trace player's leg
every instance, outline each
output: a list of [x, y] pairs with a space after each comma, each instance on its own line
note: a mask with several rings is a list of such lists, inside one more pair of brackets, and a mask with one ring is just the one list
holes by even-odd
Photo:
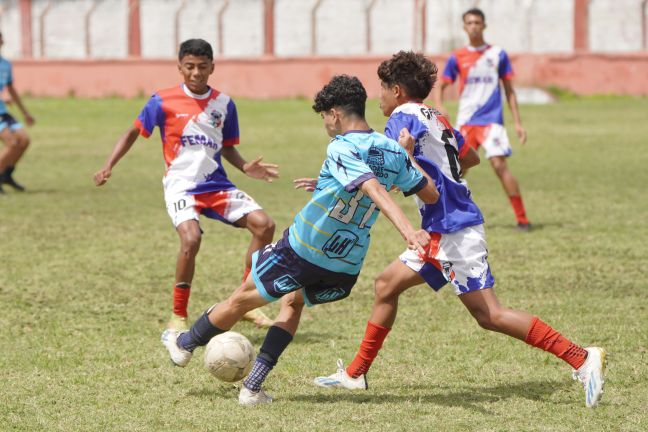
[[176, 228], [180, 242], [180, 249], [178, 253], [176, 264], [175, 280], [173, 290], [173, 314], [168, 327], [178, 330], [183, 330], [187, 328], [188, 306], [192, 282], [195, 270], [195, 260], [200, 248], [202, 235], [198, 220], [192, 219], [180, 223]]
[[238, 287], [228, 299], [213, 306], [199, 317], [187, 332], [183, 332], [173, 329], [167, 329], [162, 335], [162, 342], [169, 352], [172, 361], [178, 366], [184, 367], [190, 361], [193, 351], [199, 346], [204, 346], [215, 336], [230, 330], [233, 325], [241, 319], [245, 312], [261, 306], [267, 304], [268, 300], [262, 297], [257, 290], [253, 278], [248, 278], [242, 285]]
[[[256, 251], [271, 243], [274, 235], [275, 228], [275, 224], [271, 217], [262, 209], [258, 209], [250, 212], [235, 222], [234, 225], [248, 229], [252, 235], [252, 238], [247, 251], [245, 259], [245, 270], [243, 278], [245, 279], [250, 271], [252, 259], [252, 254]], [[272, 320], [258, 309], [247, 312], [243, 319], [253, 322], [260, 327], [268, 327], [272, 325]]]
[[239, 402], [243, 405], [254, 405], [272, 402], [272, 398], [260, 388], [270, 372], [278, 362], [280, 356], [292, 340], [297, 330], [304, 305], [304, 300], [300, 291], [295, 291], [282, 298], [280, 311], [273, 325], [269, 328], [252, 370], [243, 383], [239, 396]]
[[367, 324], [364, 336], [358, 351], [349, 366], [345, 368], [341, 359], [337, 361], [338, 371], [332, 375], [315, 378], [314, 383], [322, 387], [337, 387], [349, 389], [367, 389], [366, 374], [374, 361], [396, 319], [399, 296], [410, 287], [418, 285], [425, 281], [418, 272], [402, 262], [400, 257], [388, 265], [375, 280], [374, 303], [370, 319]]
[[4, 183], [5, 173], [7, 169], [10, 165], [10, 161], [13, 159], [13, 155], [16, 151], [17, 144], [17, 140], [15, 136], [12, 132], [6, 121], [0, 118], [0, 139], [4, 144], [2, 151], [0, 153], [0, 193], [4, 193], [1, 185]]
[[24, 129], [17, 123], [18, 127], [11, 127], [6, 129], [12, 129], [12, 133], [15, 140], [15, 144], [10, 156], [5, 162], [6, 166], [5, 171], [0, 171], [3, 183], [8, 185], [21, 192], [25, 190], [24, 186], [15, 181], [13, 174], [17, 164], [27, 149], [30, 143], [30, 138]]
[[489, 161], [495, 173], [499, 179], [513, 209], [518, 225], [521, 230], [530, 230], [530, 224], [527, 217], [518, 182], [515, 176], [511, 173], [506, 160], [512, 153], [512, 151], [506, 130], [502, 125], [496, 124], [492, 124], [485, 129], [485, 135], [482, 145], [485, 151], [485, 156]]
[[605, 361], [605, 350], [596, 347], [584, 348], [575, 344], [538, 318], [526, 312], [502, 307], [491, 287], [459, 295], [459, 298], [482, 328], [502, 333], [516, 338], [536, 347], [553, 354], [567, 363], [575, 370], [574, 376], [583, 383], [586, 393], [586, 405], [590, 407], [595, 406], [601, 398], [603, 392]]

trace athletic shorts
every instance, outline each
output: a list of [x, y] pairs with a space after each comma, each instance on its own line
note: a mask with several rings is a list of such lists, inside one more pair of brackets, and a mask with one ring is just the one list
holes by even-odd
[[212, 192], [194, 195], [184, 193], [165, 196], [167, 211], [175, 227], [188, 220], [199, 220], [199, 215], [201, 214], [207, 217], [221, 221], [228, 224], [232, 224], [253, 211], [262, 209], [249, 195], [242, 191], [237, 189], [232, 190]]
[[12, 131], [23, 128], [23, 125], [14, 118], [14, 117], [7, 113], [3, 113], [5, 114], [0, 114], [0, 132], [6, 128], [8, 127]]
[[485, 126], [474, 126], [466, 125], [461, 127], [460, 130], [465, 139], [465, 143], [476, 150], [481, 146], [484, 148], [486, 158], [489, 159], [493, 157], [500, 156], [508, 157], [512, 155], [512, 151], [506, 130], [503, 125], [493, 123]]
[[299, 256], [289, 244], [288, 235], [288, 230], [286, 230], [281, 240], [267, 246], [253, 254], [251, 274], [258, 291], [267, 301], [272, 302], [291, 292], [301, 289], [306, 305], [311, 306], [340, 300], [348, 296], [357, 280], [358, 276], [330, 271], [310, 263]]
[[455, 293], [459, 295], [478, 290], [493, 287], [494, 281], [487, 259], [488, 252], [483, 225], [466, 228], [451, 234], [430, 233], [432, 238], [425, 257], [421, 257], [419, 253], [408, 249], [400, 255], [400, 259], [403, 263], [416, 272], [436, 291], [449, 282], [454, 286]]

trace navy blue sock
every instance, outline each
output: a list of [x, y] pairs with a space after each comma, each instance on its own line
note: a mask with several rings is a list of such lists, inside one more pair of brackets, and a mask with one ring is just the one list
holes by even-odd
[[283, 352], [292, 340], [293, 338], [291, 334], [282, 328], [275, 326], [271, 326], [268, 331], [258, 356], [252, 370], [244, 382], [244, 386], [250, 390], [255, 392], [259, 391], [263, 383]]
[[212, 337], [225, 332], [225, 331], [211, 324], [208, 317], [208, 313], [206, 311], [191, 327], [189, 331], [180, 334], [177, 340], [178, 346], [188, 351], [192, 352], [196, 347], [205, 345], [210, 341]]

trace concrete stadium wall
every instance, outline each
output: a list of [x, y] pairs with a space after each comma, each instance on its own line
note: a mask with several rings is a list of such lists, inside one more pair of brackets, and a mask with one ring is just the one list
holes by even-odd
[[[575, 0], [374, 0], [274, 0], [273, 50], [275, 55], [282, 57], [317, 55], [335, 56], [348, 55], [383, 55], [402, 49], [424, 50], [431, 53], [443, 54], [465, 43], [460, 14], [469, 8], [478, 5], [486, 14], [488, 27], [486, 33], [487, 41], [504, 46], [510, 53], [569, 53], [574, 51]], [[264, 54], [264, 0], [137, 0], [139, 4], [139, 18], [141, 54], [144, 58], [174, 58], [179, 41], [193, 37], [201, 37], [211, 42], [221, 57], [257, 57]], [[128, 56], [128, 25], [130, 0], [24, 0], [31, 5], [31, 45], [33, 57], [62, 59], [99, 58], [123, 59]], [[591, 52], [632, 52], [646, 49], [648, 42], [646, 11], [642, 11], [645, 0], [584, 0], [588, 3], [586, 14], [590, 27], [586, 35]], [[20, 57], [22, 39], [20, 5], [26, 3], [18, 0], [0, 1], [0, 27], [7, 41], [2, 54], [14, 59]], [[423, 5], [425, 14], [424, 24], [419, 23], [417, 6]], [[311, 17], [314, 9], [314, 31]], [[370, 14], [365, 10], [372, 3]], [[218, 18], [222, 11], [222, 23]]]
[[[63, 96], [74, 95], [84, 97], [122, 96], [127, 97], [150, 94], [157, 89], [172, 86], [182, 82], [174, 60], [77, 61], [54, 61], [20, 60], [14, 62], [16, 87], [35, 96]], [[343, 73], [357, 75], [365, 84], [370, 97], [378, 97], [379, 89], [376, 73], [377, 66], [386, 57], [382, 56], [365, 56], [360, 58], [336, 57], [265, 58], [251, 60], [218, 60], [211, 82], [213, 86], [236, 97], [257, 98], [312, 97], [333, 75]], [[516, 75], [516, 84], [520, 87], [541, 87], [556, 86], [581, 94], [615, 94], [648, 95], [648, 53], [615, 55], [596, 54], [556, 55], [515, 54], [511, 56]], [[432, 57], [441, 66], [445, 63], [445, 57]]]

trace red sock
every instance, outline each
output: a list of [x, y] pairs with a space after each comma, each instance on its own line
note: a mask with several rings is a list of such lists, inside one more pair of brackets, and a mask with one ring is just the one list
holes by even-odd
[[529, 224], [529, 220], [527, 219], [524, 205], [522, 199], [520, 195], [516, 196], [510, 196], [509, 198], [510, 202], [515, 214], [518, 224]]
[[348, 366], [346, 370], [348, 375], [355, 378], [361, 375], [366, 374], [382, 346], [383, 342], [391, 329], [380, 326], [369, 321], [366, 329], [364, 338], [360, 346], [359, 350], [354, 359]]
[[535, 316], [526, 338], [525, 342], [533, 346], [549, 352], [568, 363], [572, 368], [577, 369], [584, 363], [587, 356], [587, 351], [583, 348], [573, 343]]
[[242, 277], [242, 282], [245, 282], [248, 276], [251, 271], [251, 269], [250, 267], [246, 267], [244, 271], [243, 278]]
[[191, 286], [187, 283], [182, 282], [175, 284], [173, 292], [173, 314], [186, 318], [188, 316], [187, 309], [188, 304], [190, 295]]

